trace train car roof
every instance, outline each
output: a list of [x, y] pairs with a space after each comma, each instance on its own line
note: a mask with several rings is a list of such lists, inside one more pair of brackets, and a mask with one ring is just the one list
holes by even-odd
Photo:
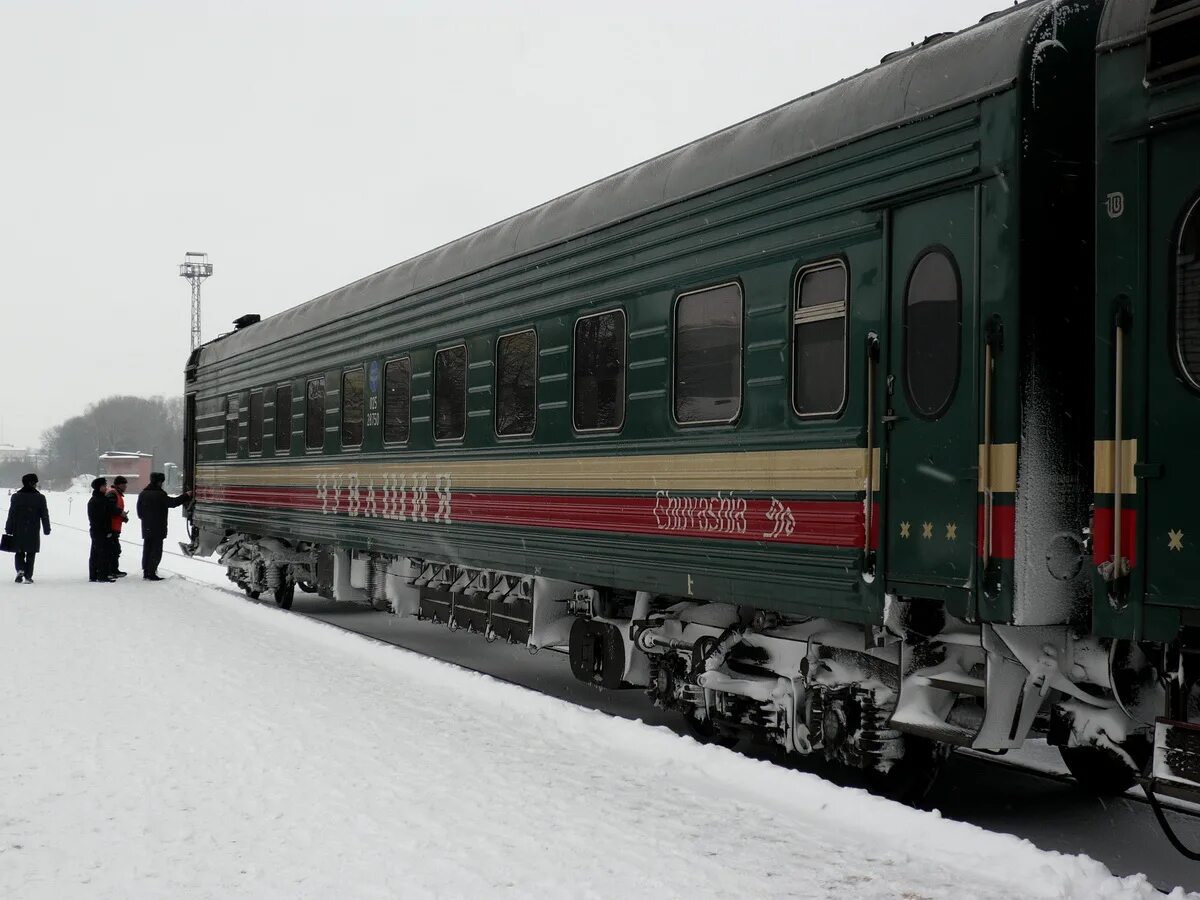
[[1155, 0], [1107, 0], [1098, 31], [1097, 46], [1103, 49], [1140, 40], [1145, 36], [1149, 13]]
[[1026, 0], [954, 35], [929, 37], [923, 44], [886, 56], [880, 65], [717, 132], [376, 273], [202, 346], [199, 362], [203, 366], [254, 351], [382, 305], [599, 230], [877, 133], [1010, 88], [1020, 80], [1030, 33], [1061, 0]]

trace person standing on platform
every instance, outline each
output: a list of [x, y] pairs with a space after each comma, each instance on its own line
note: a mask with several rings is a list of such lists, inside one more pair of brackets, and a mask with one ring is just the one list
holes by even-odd
[[120, 539], [122, 525], [128, 521], [128, 515], [125, 511], [125, 502], [124, 498], [127, 482], [126, 476], [118, 475], [113, 479], [112, 486], [108, 489], [107, 494], [112, 504], [110, 522], [110, 531], [108, 539], [109, 561], [108, 574], [117, 578], [124, 577], [127, 573], [119, 569], [119, 558], [121, 554]]
[[89, 582], [113, 582], [117, 580], [109, 572], [109, 544], [111, 532], [111, 521], [113, 513], [113, 503], [107, 493], [107, 478], [97, 477], [91, 483], [93, 491], [87, 507], [91, 545], [89, 560]]
[[10, 506], [4, 531], [12, 537], [12, 547], [15, 552], [16, 582], [32, 584], [35, 558], [40, 549], [39, 525], [45, 535], [50, 535], [51, 529], [45, 497], [37, 490], [38, 476], [30, 472], [22, 477], [22, 488], [10, 496]]
[[141, 522], [143, 543], [142, 566], [144, 579], [154, 581], [163, 580], [157, 573], [157, 568], [161, 560], [163, 549], [163, 542], [168, 533], [168, 510], [186, 502], [190, 495], [186, 492], [176, 497], [169, 496], [164, 489], [165, 474], [160, 472], [151, 472], [148, 486], [139, 493], [136, 508], [137, 514]]

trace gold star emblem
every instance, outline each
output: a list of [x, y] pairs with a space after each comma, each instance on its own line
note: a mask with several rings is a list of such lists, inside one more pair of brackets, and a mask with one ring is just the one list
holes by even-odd
[[922, 538], [927, 539], [932, 539], [933, 524], [929, 522], [922, 523]]
[[946, 539], [950, 541], [955, 541], [957, 538], [957, 523], [950, 523], [946, 525]]
[[900, 537], [904, 539], [909, 538], [911, 526], [909, 522], [905, 521], [900, 523]]
[[1180, 530], [1170, 530], [1168, 534], [1169, 540], [1169, 551], [1183, 551], [1183, 539], [1184, 533]]

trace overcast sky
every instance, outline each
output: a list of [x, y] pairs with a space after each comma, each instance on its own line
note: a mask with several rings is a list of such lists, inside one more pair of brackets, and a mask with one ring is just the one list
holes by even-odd
[[177, 271], [186, 250], [207, 251], [216, 271], [204, 286], [203, 335], [210, 340], [244, 312], [270, 315], [596, 179], [872, 66], [885, 54], [935, 32], [967, 27], [1006, 0], [857, 0], [572, 2], [415, 2], [81, 2], [0, 0], [0, 362], [0, 443], [37, 447], [42, 431], [108, 394], [180, 394], [189, 338], [189, 288]]

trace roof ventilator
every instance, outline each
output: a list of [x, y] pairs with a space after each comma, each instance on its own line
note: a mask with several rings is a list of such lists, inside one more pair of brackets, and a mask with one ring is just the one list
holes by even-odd
[[261, 315], [251, 313], [239, 317], [233, 321], [236, 330], [241, 330], [257, 323], [261, 321]]

